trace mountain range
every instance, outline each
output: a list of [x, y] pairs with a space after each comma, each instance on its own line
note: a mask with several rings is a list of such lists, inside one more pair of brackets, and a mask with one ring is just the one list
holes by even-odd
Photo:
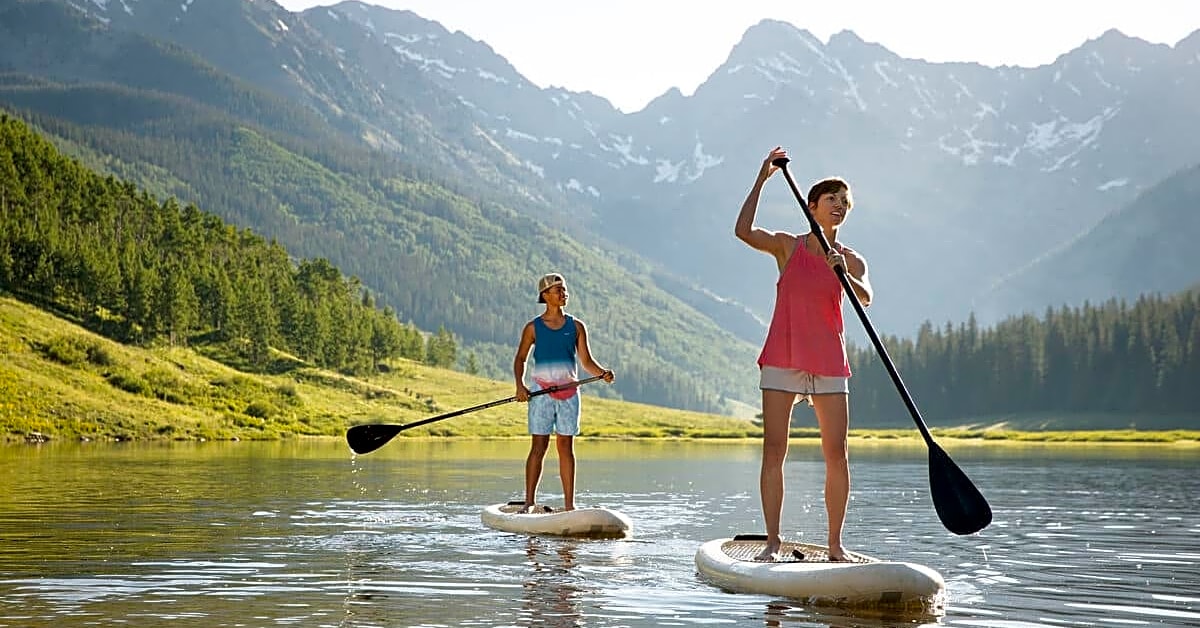
[[[579, 304], [606, 335], [636, 348], [623, 361], [646, 372], [677, 371], [715, 396], [753, 402], [752, 359], [774, 296], [772, 262], [732, 238], [732, 221], [762, 159], [773, 145], [784, 145], [801, 184], [835, 173], [852, 182], [856, 208], [841, 238], [866, 255], [878, 295], [870, 316], [885, 331], [908, 336], [925, 320], [964, 320], [972, 311], [984, 325], [1024, 311], [1194, 287], [1200, 279], [1200, 252], [1185, 244], [1200, 234], [1194, 211], [1200, 203], [1200, 31], [1170, 47], [1108, 31], [1043, 67], [1023, 68], [908, 60], [845, 31], [823, 42], [798, 26], [767, 20], [749, 29], [721, 66], [689, 97], [671, 89], [636, 113], [623, 114], [600, 96], [535, 85], [485, 43], [414, 14], [351, 1], [292, 14], [270, 0], [16, 0], [0, 11], [0, 68], [9, 73], [0, 90], [4, 105], [63, 122], [60, 140], [79, 132], [76, 151], [219, 213], [280, 240], [299, 255], [323, 255], [378, 289], [381, 298], [428, 330], [443, 323], [484, 355], [492, 373], [503, 373], [511, 341], [503, 320], [537, 312], [522, 303], [530, 278], [548, 266], [579, 274]], [[118, 140], [98, 130], [148, 137], [181, 153], [198, 144], [213, 158], [206, 162], [257, 195], [250, 210], [243, 196], [226, 199], [150, 152], [117, 154]], [[227, 159], [245, 156], [246, 136], [222, 148], [154, 125], [151, 105], [167, 119], [221, 118], [254, 130], [271, 145], [239, 171]], [[433, 191], [414, 204], [387, 191], [399, 172], [478, 209], [440, 214], [448, 234], [412, 228], [434, 212]], [[776, 229], [803, 231], [804, 220], [782, 181], [769, 182], [759, 222]], [[276, 178], [262, 172], [281, 151], [321, 166], [319, 175]], [[351, 203], [339, 194], [304, 200], [320, 176], [361, 197]], [[430, 258], [397, 281], [368, 254], [394, 261]], [[354, 165], [373, 162], [379, 174], [360, 175]], [[478, 323], [483, 302], [496, 321]], [[336, 217], [347, 205], [366, 209]]]
[[[860, 208], [844, 235], [869, 256], [881, 289], [877, 318], [904, 334], [926, 318], [962, 318], [973, 309], [983, 322], [1061, 302], [1007, 288], [1022, 273], [1039, 274], [1038, 264], [1054, 265], [1054, 255], [1166, 178], [1199, 162], [1200, 32], [1171, 47], [1151, 44], [1111, 30], [1041, 68], [992, 68], [966, 63], [938, 64], [903, 58], [845, 31], [823, 43], [805, 30], [768, 20], [749, 29], [727, 59], [689, 98], [672, 89], [638, 112], [626, 116], [596, 97], [534, 87], [485, 45], [414, 15], [351, 2], [301, 14], [340, 45], [370, 40], [392, 51], [389, 65], [418, 69], [474, 113], [474, 120], [494, 140], [549, 183], [596, 210], [596, 230], [719, 295], [744, 303], [761, 317], [772, 299], [770, 264], [729, 237], [730, 224], [762, 156], [777, 143], [792, 149], [793, 169], [803, 181], [837, 173], [850, 178]], [[800, 214], [782, 184], [764, 205], [763, 222], [785, 229], [803, 230]], [[1164, 282], [1166, 289], [1183, 289], [1200, 277], [1186, 274]], [[1135, 296], [1135, 288], [1081, 295], [1092, 299]], [[1076, 284], [1086, 276], [1058, 276], [1057, 281]]]
[[[990, 68], [973, 64], [935, 64], [903, 58], [844, 31], [824, 44], [803, 29], [767, 20], [750, 29], [726, 60], [689, 98], [671, 90], [635, 114], [619, 115], [603, 103], [576, 101], [550, 89], [539, 93], [509, 74], [497, 73], [485, 48], [462, 46], [463, 34], [448, 34], [414, 16], [345, 3], [332, 10], [305, 13], [323, 21], [332, 13], [358, 20], [362, 36], [391, 44], [397, 63], [422, 67], [430, 79], [468, 100], [490, 135], [559, 187], [597, 208], [600, 232], [719, 294], [747, 304], [761, 316], [772, 300], [770, 264], [729, 237], [730, 224], [762, 156], [777, 143], [792, 149], [792, 168], [803, 181], [838, 173], [851, 179], [859, 210], [843, 232], [871, 261], [882, 297], [874, 310], [887, 327], [904, 334], [925, 318], [962, 318], [973, 309], [983, 322], [1056, 303], [1018, 293], [999, 302], [993, 293], [1024, 273], [1040, 274], [1037, 264], [1053, 265], [1055, 253], [1168, 177], [1199, 162], [1200, 119], [1193, 114], [1200, 104], [1200, 33], [1172, 47], [1154, 45], [1110, 31], [1042, 68]], [[779, 183], [764, 203], [762, 222], [782, 229], [803, 230], [799, 211]], [[1199, 277], [1186, 274], [1165, 282], [1169, 290], [1186, 287]], [[1088, 293], [1092, 299], [1137, 294], [1123, 290]], [[1073, 284], [1086, 277], [1057, 275], [1055, 280]]]

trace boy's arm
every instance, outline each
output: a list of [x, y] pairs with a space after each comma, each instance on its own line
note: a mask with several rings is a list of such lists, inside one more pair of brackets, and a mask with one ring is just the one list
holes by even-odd
[[590, 350], [590, 346], [587, 335], [586, 328], [583, 322], [576, 319], [575, 321], [577, 333], [577, 352], [579, 356], [581, 364], [585, 370], [594, 375], [602, 376], [607, 383], [611, 383], [615, 377], [613, 371], [607, 369], [596, 362], [591, 355]]
[[535, 338], [533, 323], [529, 322], [523, 328], [514, 360], [513, 367], [513, 372], [516, 385], [516, 395], [517, 401], [522, 402], [528, 401], [530, 393], [524, 382], [524, 375], [526, 363]]

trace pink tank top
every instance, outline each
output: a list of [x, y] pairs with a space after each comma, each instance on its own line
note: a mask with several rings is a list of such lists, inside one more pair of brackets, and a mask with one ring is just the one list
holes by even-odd
[[[805, 245], [808, 235], [797, 239], [797, 244], [778, 280], [775, 307], [766, 339], [758, 360], [758, 365], [801, 370], [817, 375], [847, 377], [851, 375], [845, 347], [842, 311], [843, 291], [840, 281], [826, 263], [824, 257], [810, 253]], [[846, 251], [845, 247], [838, 245], [839, 250]]]

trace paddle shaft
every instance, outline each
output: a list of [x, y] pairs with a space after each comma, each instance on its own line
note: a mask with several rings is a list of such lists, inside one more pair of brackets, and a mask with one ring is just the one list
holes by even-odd
[[[508, 398], [494, 401], [455, 411], [403, 425], [385, 424], [368, 424], [352, 426], [346, 433], [347, 443], [356, 454], [365, 454], [382, 447], [402, 431], [476, 411], [494, 407], [516, 401], [518, 397], [514, 396]], [[587, 383], [603, 379], [605, 374], [575, 382], [553, 386], [530, 393], [531, 397], [574, 388]]]
[[[854, 292], [843, 267], [837, 266], [835, 270], [847, 296], [860, 319], [877, 352], [927, 445], [934, 446], [934, 441], [916, 405], [903, 382], [898, 371], [881, 341], [856, 293]], [[816, 236], [824, 251], [828, 253], [831, 248], [820, 226], [816, 221], [787, 167], [788, 158], [778, 158], [771, 163], [781, 169], [790, 188], [803, 210], [812, 231]]]
[[[439, 421], [517, 401], [517, 396], [507, 398], [486, 403], [406, 424], [398, 426], [397, 432], [406, 430]], [[531, 392], [530, 398], [576, 387], [602, 379], [605, 375], [599, 375], [566, 384], [557, 385]]]

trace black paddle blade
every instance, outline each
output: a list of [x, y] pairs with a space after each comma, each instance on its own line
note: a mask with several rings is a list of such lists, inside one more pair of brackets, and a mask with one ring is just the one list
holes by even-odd
[[348, 429], [346, 436], [349, 447], [357, 454], [365, 454], [373, 451], [383, 446], [399, 433], [405, 427], [400, 425], [370, 424], [354, 426]]
[[975, 533], [987, 527], [992, 519], [992, 512], [987, 501], [967, 476], [953, 461], [944, 450], [934, 442], [929, 442], [929, 470], [931, 493], [935, 508], [940, 520], [947, 529], [956, 535], [967, 535]]

